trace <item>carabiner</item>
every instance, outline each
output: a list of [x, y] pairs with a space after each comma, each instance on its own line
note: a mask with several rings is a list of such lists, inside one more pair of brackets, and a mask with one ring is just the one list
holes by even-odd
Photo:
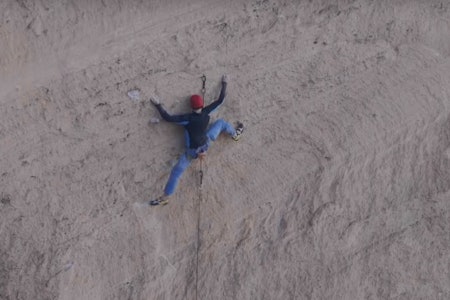
[[202, 87], [201, 91], [203, 95], [203, 97], [206, 91], [206, 86], [205, 88], [206, 82], [206, 77], [204, 74], [201, 76], [202, 82]]

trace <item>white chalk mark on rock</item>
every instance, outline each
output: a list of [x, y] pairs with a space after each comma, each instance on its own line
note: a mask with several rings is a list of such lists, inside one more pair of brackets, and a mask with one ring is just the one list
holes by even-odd
[[140, 101], [140, 90], [138, 89], [132, 89], [127, 92], [128, 97], [132, 100], [135, 101]]

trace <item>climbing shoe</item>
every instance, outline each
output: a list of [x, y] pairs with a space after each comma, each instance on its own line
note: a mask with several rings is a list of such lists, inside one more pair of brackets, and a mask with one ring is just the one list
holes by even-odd
[[162, 196], [154, 200], [152, 200], [148, 202], [150, 206], [164, 205], [168, 204], [168, 200], [167, 197]]
[[234, 136], [232, 136], [232, 137], [234, 141], [238, 141], [239, 140], [241, 135], [242, 135], [244, 129], [244, 125], [240, 122], [238, 122], [238, 124], [235, 130], [236, 132]]

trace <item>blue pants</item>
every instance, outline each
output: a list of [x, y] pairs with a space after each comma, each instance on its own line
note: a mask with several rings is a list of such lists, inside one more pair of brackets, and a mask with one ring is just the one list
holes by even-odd
[[[164, 192], [166, 196], [172, 195], [175, 191], [179, 181], [183, 173], [191, 163], [192, 159], [197, 159], [198, 155], [197, 149], [190, 149], [188, 148], [185, 152], [180, 158], [177, 163], [173, 168], [165, 188]], [[221, 119], [219, 119], [210, 126], [207, 133], [208, 140], [206, 145], [202, 147], [206, 152], [211, 142], [217, 139], [221, 132], [225, 131], [231, 136], [235, 135], [235, 130], [233, 126], [227, 122]], [[190, 141], [187, 140], [187, 146]]]

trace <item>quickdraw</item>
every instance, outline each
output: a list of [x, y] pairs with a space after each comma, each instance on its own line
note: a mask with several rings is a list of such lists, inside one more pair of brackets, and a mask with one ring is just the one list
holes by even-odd
[[204, 74], [201, 76], [202, 84], [202, 88], [201, 90], [203, 98], [204, 98], [206, 90], [206, 77]]

